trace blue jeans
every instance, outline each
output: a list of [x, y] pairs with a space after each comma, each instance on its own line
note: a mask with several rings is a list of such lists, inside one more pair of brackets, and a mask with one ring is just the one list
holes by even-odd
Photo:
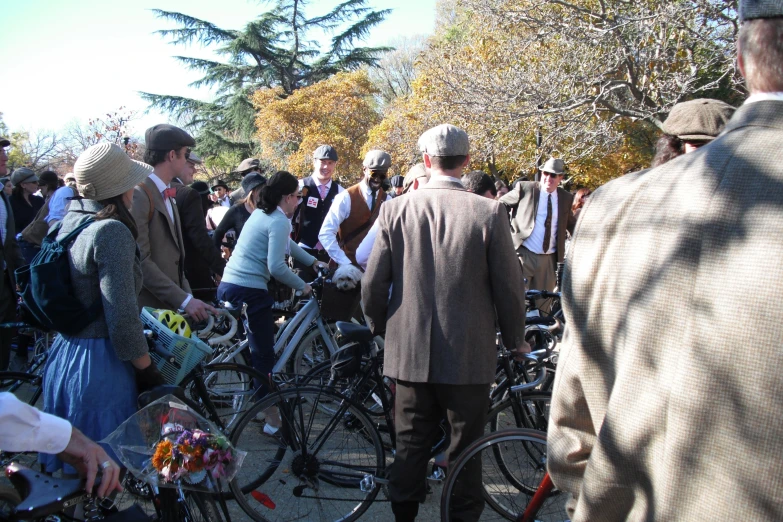
[[247, 304], [248, 331], [247, 336], [249, 343], [252, 366], [266, 378], [264, 382], [255, 384], [257, 389], [261, 389], [261, 397], [269, 392], [268, 378], [272, 371], [275, 363], [274, 348], [274, 324], [272, 311], [273, 299], [266, 290], [251, 288], [229, 283], [221, 282], [217, 291], [217, 296], [220, 301], [228, 301], [235, 305]]

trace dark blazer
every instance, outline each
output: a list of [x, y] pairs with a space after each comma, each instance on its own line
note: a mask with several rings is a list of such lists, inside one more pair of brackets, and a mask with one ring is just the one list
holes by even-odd
[[496, 202], [465, 191], [460, 182], [434, 175], [425, 187], [408, 195], [385, 202], [378, 218], [379, 231], [362, 282], [362, 301], [365, 313], [375, 331], [386, 329], [384, 367], [385, 375], [407, 381], [462, 385], [491, 383], [494, 379], [497, 360], [496, 335], [496, 315], [506, 347], [516, 347], [524, 337], [525, 308], [523, 292], [509, 292], [508, 288], [521, 288], [523, 283], [521, 270], [508, 232], [509, 222], [504, 208]]
[[176, 180], [170, 185], [176, 189], [176, 204], [181, 222], [185, 252], [185, 266], [186, 278], [193, 288], [210, 288], [215, 285], [211, 281], [210, 271], [221, 276], [226, 263], [208, 235], [206, 227], [200, 194], [193, 189], [180, 183]]
[[[16, 283], [14, 271], [18, 268], [27, 264], [15, 239], [16, 231], [14, 217], [11, 205], [7, 196], [3, 193], [0, 198], [5, 206], [7, 214], [6, 227], [6, 238], [5, 243], [0, 245], [5, 263], [12, 287], [12, 292], [15, 292]], [[0, 277], [0, 285], [5, 285], [5, 277]]]
[[[147, 191], [140, 186], [135, 187], [131, 212], [136, 222], [138, 231], [137, 243], [141, 254], [143, 277], [143, 288], [139, 296], [139, 306], [170, 309], [177, 310], [191, 292], [190, 286], [184, 274], [184, 244], [177, 207], [175, 200], [173, 206], [174, 221], [170, 220], [162, 195], [153, 181], [148, 178], [143, 181]], [[150, 196], [152, 200], [152, 210], [150, 210]]]
[[[511, 229], [513, 238], [514, 248], [518, 250], [533, 231], [538, 207], [540, 193], [539, 182], [521, 182], [511, 191], [502, 197], [499, 201], [504, 204], [510, 212]], [[571, 211], [573, 200], [573, 195], [558, 186], [557, 190], [558, 200], [558, 217], [556, 253], [558, 262], [563, 262], [565, 251], [565, 243], [567, 232], [573, 232], [575, 220]]]
[[547, 439], [549, 472], [559, 490], [577, 495], [572, 521], [783, 520], [783, 475], [780, 464], [783, 447], [782, 323], [780, 310], [783, 294], [783, 100], [748, 103], [737, 109], [721, 135], [711, 143], [646, 172], [626, 175], [599, 188], [590, 197], [581, 214], [570, 250], [563, 286], [566, 329], [555, 380]]

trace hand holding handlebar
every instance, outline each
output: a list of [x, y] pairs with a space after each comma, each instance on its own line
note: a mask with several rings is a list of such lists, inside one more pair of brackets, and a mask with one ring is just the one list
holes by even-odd
[[522, 362], [526, 359], [525, 355], [531, 353], [531, 348], [528, 342], [524, 340], [522, 340], [515, 349], [509, 350], [513, 355], [514, 360], [519, 361], [517, 362]]
[[79, 473], [86, 478], [86, 491], [91, 495], [99, 468], [101, 468], [102, 476], [101, 482], [96, 493], [99, 498], [104, 498], [113, 490], [122, 491], [122, 487], [119, 481], [120, 468], [106, 453], [102, 448], [74, 427], [72, 431], [70, 440], [64, 451], [58, 455], [60, 459], [76, 468]]

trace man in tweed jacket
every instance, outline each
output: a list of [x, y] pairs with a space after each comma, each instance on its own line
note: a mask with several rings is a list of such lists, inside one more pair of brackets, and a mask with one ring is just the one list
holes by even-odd
[[783, 120], [783, 0], [740, 3], [739, 65], [751, 94], [714, 142], [650, 171], [629, 175], [607, 184], [592, 195], [579, 220], [564, 282], [564, 304], [568, 326], [557, 372], [549, 428], [549, 471], [556, 486], [575, 496], [570, 506], [573, 521], [658, 520], [783, 520], [783, 376], [783, 323], [780, 319], [783, 292]]

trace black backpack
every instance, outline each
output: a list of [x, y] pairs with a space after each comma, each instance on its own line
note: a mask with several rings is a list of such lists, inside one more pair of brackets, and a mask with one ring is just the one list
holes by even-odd
[[43, 238], [40, 252], [35, 256], [30, 264], [15, 271], [16, 280], [19, 287], [23, 304], [43, 328], [69, 335], [77, 334], [93, 321], [102, 307], [100, 297], [90, 307], [85, 307], [74, 294], [71, 280], [68, 253], [68, 247], [84, 229], [94, 222], [93, 218], [90, 218], [59, 241], [56, 238], [62, 224], [59, 224]]

